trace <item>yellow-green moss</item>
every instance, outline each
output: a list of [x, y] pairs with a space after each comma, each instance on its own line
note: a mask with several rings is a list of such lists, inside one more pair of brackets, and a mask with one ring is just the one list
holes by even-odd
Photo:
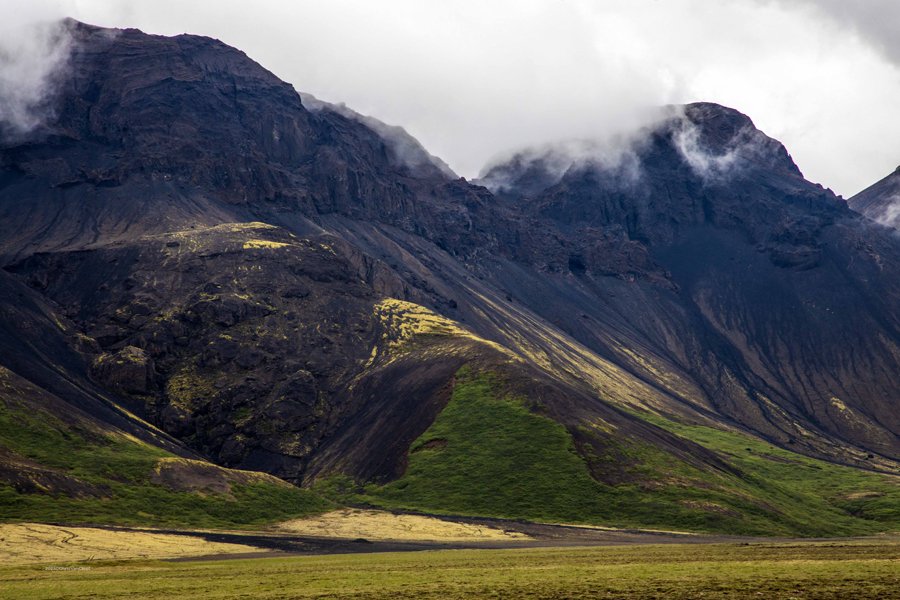
[[243, 249], [276, 249], [289, 246], [291, 244], [260, 239], [251, 239], [243, 242]]
[[212, 380], [199, 374], [195, 366], [190, 365], [183, 368], [169, 379], [166, 385], [166, 394], [171, 404], [179, 408], [188, 409], [195, 407], [201, 402], [211, 397], [216, 393]]

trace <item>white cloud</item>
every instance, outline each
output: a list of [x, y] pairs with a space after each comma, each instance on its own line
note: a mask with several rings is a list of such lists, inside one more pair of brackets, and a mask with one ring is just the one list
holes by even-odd
[[851, 28], [896, 64], [900, 64], [900, 8], [895, 0], [859, 0], [852, 2], [845, 0], [803, 0], [841, 26]]
[[875, 220], [884, 225], [900, 230], [900, 196], [896, 196], [887, 201], [887, 206], [881, 214], [876, 216]]
[[38, 127], [48, 115], [51, 109], [48, 104], [60, 73], [64, 67], [69, 54], [71, 39], [66, 28], [58, 19], [52, 6], [39, 4], [21, 6], [16, 18], [0, 20], [0, 133], [9, 136], [23, 135]]
[[[608, 182], [615, 182], [622, 187], [632, 187], [639, 181], [643, 174], [638, 153], [642, 144], [649, 141], [648, 130], [636, 130], [628, 133], [585, 139], [572, 139], [531, 146], [518, 151], [499, 155], [482, 169], [477, 183], [497, 192], [509, 188], [517, 183], [515, 179], [534, 166], [548, 179], [546, 185], [557, 182], [572, 169], [578, 170], [588, 166], [595, 167], [609, 178]], [[656, 121], [664, 118], [663, 111], [659, 111]], [[648, 115], [648, 127], [650, 124], [650, 115]]]
[[679, 127], [674, 131], [673, 140], [675, 147], [692, 170], [706, 181], [722, 178], [731, 174], [735, 168], [739, 168], [738, 160], [744, 150], [745, 145], [741, 143], [735, 144], [721, 154], [714, 154], [703, 148], [700, 143], [700, 131], [698, 127], [686, 120], [682, 120]]
[[430, 2], [407, 0], [192, 1], [60, 0], [52, 5], [79, 19], [107, 26], [133, 26], [164, 35], [188, 32], [214, 36], [238, 47], [302, 91], [402, 126], [459, 173], [472, 177], [495, 155], [527, 145], [596, 137], [642, 124], [647, 106], [705, 100], [726, 104], [748, 114], [766, 133], [784, 142], [805, 175], [848, 196], [880, 178], [900, 162], [900, 122], [895, 115], [900, 99], [900, 72], [893, 61], [900, 53], [892, 25], [900, 15], [900, 3], [871, 0], [880, 7], [834, 0], [724, 0], [718, 3], [699, 0], [517, 0]]

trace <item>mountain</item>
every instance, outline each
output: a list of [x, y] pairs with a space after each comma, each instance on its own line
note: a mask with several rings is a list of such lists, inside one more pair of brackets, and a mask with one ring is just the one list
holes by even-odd
[[[532, 218], [551, 221], [578, 245], [547, 269], [569, 297], [529, 304], [595, 352], [624, 364], [635, 349], [652, 369], [635, 364], [645, 379], [654, 379], [653, 368], [686, 387], [666, 390], [693, 411], [714, 411], [786, 446], [812, 444], [818, 430], [829, 440], [841, 439], [896, 459], [897, 449], [894, 382], [897, 341], [897, 240], [862, 221], [829, 191], [805, 181], [782, 145], [756, 130], [746, 115], [714, 105], [694, 103], [658, 124], [632, 152], [640, 166], [637, 176], [596, 163], [574, 164], [554, 177], [540, 166], [548, 161], [539, 155], [529, 162], [519, 157], [486, 173], [487, 182], [504, 172], [503, 196]], [[843, 450], [817, 450], [843, 461]], [[611, 277], [632, 284], [611, 289]]]
[[847, 200], [850, 207], [860, 213], [888, 227], [900, 228], [900, 166], [894, 172]]
[[[896, 478], [900, 459], [896, 406], [900, 328], [897, 238], [860, 217], [830, 192], [805, 180], [782, 145], [758, 131], [744, 114], [711, 103], [669, 108], [610, 156], [550, 147], [524, 151], [472, 183], [460, 178], [402, 130], [299, 93], [240, 52], [216, 40], [187, 35], [171, 38], [69, 22], [74, 48], [53, 117], [31, 135], [0, 142], [1, 366], [17, 379], [15, 398], [47, 416], [80, 410], [96, 429], [131, 436], [157, 458], [128, 467], [145, 500], [176, 479], [191, 499], [210, 468], [227, 502], [261, 500], [265, 492], [247, 487], [258, 476], [273, 494], [294, 494], [284, 510], [302, 513], [328, 504], [316, 496], [429, 512], [754, 533], [827, 534], [881, 531], [899, 524]], [[0, 470], [3, 506], [27, 496], [30, 508], [13, 514], [34, 519], [63, 498], [68, 513], [98, 519], [95, 505], [68, 488], [16, 487], [23, 460], [60, 471], [81, 466], [54, 463], [53, 451], [31, 452], [49, 433], [37, 427], [15, 437], [9, 420], [0, 435], [7, 468]], [[193, 506], [188, 517], [229, 523], [217, 506]], [[178, 455], [196, 466], [175, 478], [159, 475]], [[282, 488], [259, 471], [314, 490]], [[103, 444], [90, 435], [77, 445], [87, 453]], [[110, 472], [83, 476], [110, 488]], [[253, 507], [256, 521], [277, 516]]]

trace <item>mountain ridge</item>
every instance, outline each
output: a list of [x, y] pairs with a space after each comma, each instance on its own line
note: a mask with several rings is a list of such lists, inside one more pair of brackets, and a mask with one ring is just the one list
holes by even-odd
[[[167, 433], [176, 449], [232, 467], [265, 471], [307, 487], [345, 476], [362, 486], [403, 482], [417, 442], [442, 415], [472, 370], [502, 383], [487, 404], [511, 397], [564, 431], [590, 478], [604, 487], [636, 486], [694, 524], [736, 501], [742, 471], [730, 454], [682, 437], [670, 423], [716, 428], [831, 462], [891, 473], [900, 471], [895, 377], [900, 356], [899, 243], [857, 215], [829, 191], [804, 179], [785, 148], [735, 110], [704, 102], [675, 110], [630, 150], [632, 174], [589, 159], [550, 177], [533, 164], [517, 184], [494, 190], [457, 178], [401, 133], [338, 106], [314, 103], [236, 50], [214, 40], [185, 35], [172, 38], [72, 24], [77, 43], [56, 115], [33, 140], [0, 142], [0, 253], [6, 277], [67, 319], [81, 344], [74, 381]], [[27, 335], [13, 327], [15, 311], [0, 312], [0, 341], [13, 349]], [[724, 496], [700, 501], [678, 496], [710, 477]], [[654, 487], [662, 457], [691, 476]], [[68, 348], [38, 358], [0, 364], [15, 371], [36, 363], [54, 365]], [[741, 504], [719, 525], [726, 528], [751, 510]], [[397, 143], [414, 149], [419, 163], [399, 160]], [[40, 387], [47, 375], [33, 369], [24, 375]], [[544, 425], [523, 416], [523, 430]]]
[[855, 210], [881, 224], [895, 229], [900, 228], [900, 165], [892, 173], [848, 199], [848, 205]]

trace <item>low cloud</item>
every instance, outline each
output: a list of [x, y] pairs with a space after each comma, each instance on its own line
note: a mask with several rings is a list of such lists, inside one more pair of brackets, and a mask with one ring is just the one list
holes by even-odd
[[342, 103], [333, 104], [320, 100], [311, 94], [300, 92], [301, 99], [305, 107], [312, 112], [318, 112], [324, 110], [330, 110], [342, 116], [362, 123], [379, 135], [384, 140], [392, 155], [391, 158], [397, 163], [414, 171], [427, 167], [434, 168], [445, 176], [454, 179], [458, 177], [448, 165], [441, 159], [430, 154], [419, 141], [414, 138], [403, 128], [399, 126], [387, 124], [373, 117], [361, 114], [351, 109]]
[[742, 151], [741, 145], [734, 145], [722, 154], [715, 154], [702, 147], [700, 143], [700, 130], [693, 124], [685, 120], [673, 135], [673, 142], [680, 155], [696, 174], [706, 181], [725, 178], [735, 170], [737, 160]]
[[723, 151], [718, 153], [702, 145], [700, 128], [685, 117], [676, 121], [672, 138], [674, 146], [684, 160], [697, 175], [707, 182], [726, 180], [740, 174], [747, 166], [751, 160], [765, 155], [763, 136], [759, 131], [749, 127], [742, 128], [727, 144]]
[[706, 101], [731, 106], [752, 117], [759, 128], [785, 144], [805, 175], [848, 196], [865, 188], [898, 163], [900, 123], [895, 117], [900, 91], [900, 35], [900, 4], [893, 0], [728, 0], [720, 3], [701, 0], [498, 0], [490, 3], [462, 0], [447, 4], [412, 0], [300, 2], [223, 0], [156, 0], [152, 2], [95, 0], [0, 0], [3, 28], [15, 32], [21, 11], [52, 4], [62, 14], [107, 27], [136, 27], [166, 36], [186, 32], [216, 37], [240, 49], [298, 89], [404, 127], [431, 152], [443, 158], [460, 174], [472, 178], [496, 153], [562, 139], [592, 139], [620, 126], [643, 107]]
[[490, 158], [475, 181], [495, 192], [514, 187], [525, 193], [536, 192], [559, 181], [570, 171], [591, 168], [607, 178], [607, 183], [625, 188], [634, 186], [640, 181], [642, 171], [640, 154], [644, 146], [650, 139], [650, 134], [671, 118], [670, 108], [661, 106], [633, 111], [618, 123], [609, 123], [604, 133], [597, 133], [590, 137], [582, 137], [524, 146], [516, 150], [499, 153]]
[[887, 208], [880, 214], [874, 217], [877, 223], [900, 230], [900, 196], [894, 196], [888, 203]]
[[53, 114], [52, 102], [58, 83], [67, 63], [73, 42], [67, 25], [59, 19], [53, 19], [45, 11], [32, 15], [26, 15], [7, 19], [6, 14], [0, 29], [0, 133], [5, 138], [17, 138], [25, 135], [39, 127]]
[[515, 187], [524, 193], [536, 192], [558, 182], [570, 171], [591, 168], [603, 173], [621, 186], [633, 186], [641, 177], [641, 168], [637, 147], [641, 139], [637, 134], [629, 136], [617, 136], [610, 138], [567, 140], [502, 154], [491, 160], [475, 182], [497, 192]]
[[727, 180], [740, 175], [753, 164], [764, 163], [771, 164], [778, 159], [780, 145], [751, 125], [743, 126], [728, 140], [713, 147], [704, 142], [703, 128], [688, 116], [685, 106], [668, 106], [646, 113], [645, 123], [611, 136], [569, 140], [526, 148], [495, 157], [481, 173], [477, 182], [496, 192], [514, 188], [521, 193], [535, 193], [558, 182], [569, 172], [590, 167], [604, 176], [606, 183], [630, 188], [639, 183], [643, 173], [642, 156], [644, 149], [654, 133], [666, 135], [681, 158], [695, 174], [708, 183]]
[[[749, 122], [742, 126], [727, 139], [721, 139], [711, 144], [704, 141], [703, 127], [690, 115], [691, 107], [675, 106], [666, 108], [671, 116], [667, 126], [671, 133], [672, 144], [686, 164], [707, 183], [728, 180], [741, 174], [754, 164], [769, 167], [784, 167], [783, 160], [790, 161], [780, 143], [769, 137]], [[704, 110], [721, 110], [709, 107]], [[704, 108], [693, 108], [698, 111]]]

